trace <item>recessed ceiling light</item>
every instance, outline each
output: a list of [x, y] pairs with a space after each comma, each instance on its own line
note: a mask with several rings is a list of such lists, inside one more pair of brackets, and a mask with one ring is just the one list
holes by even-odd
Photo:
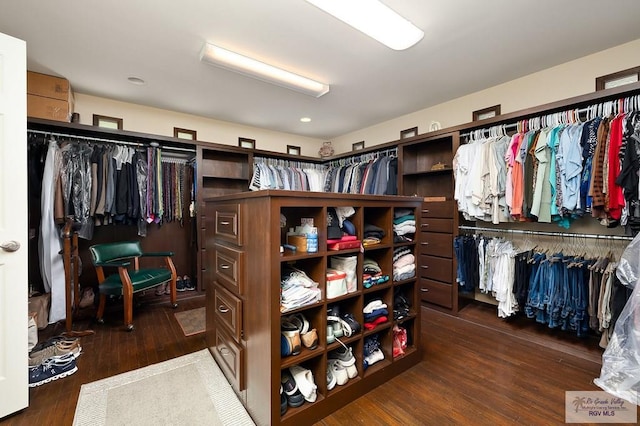
[[414, 45], [423, 38], [424, 32], [409, 21], [379, 1], [375, 0], [351, 0], [347, 1], [325, 0], [306, 0], [310, 3], [339, 19], [390, 48], [396, 50], [404, 50]]
[[306, 123], [311, 122], [311, 118], [309, 117], [304, 117], [300, 118], [300, 121], [304, 123]]
[[128, 81], [133, 84], [138, 85], [144, 85], [145, 83], [146, 82], [142, 79], [137, 77], [128, 77]]

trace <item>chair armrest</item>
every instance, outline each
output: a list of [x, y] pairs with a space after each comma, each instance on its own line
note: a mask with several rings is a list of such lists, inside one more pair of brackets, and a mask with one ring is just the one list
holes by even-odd
[[132, 263], [129, 261], [110, 261], [108, 262], [95, 262], [95, 266], [97, 267], [101, 266], [102, 267], [127, 267]]
[[175, 254], [172, 252], [151, 252], [149, 253], [143, 253], [142, 252], [141, 257], [171, 257]]

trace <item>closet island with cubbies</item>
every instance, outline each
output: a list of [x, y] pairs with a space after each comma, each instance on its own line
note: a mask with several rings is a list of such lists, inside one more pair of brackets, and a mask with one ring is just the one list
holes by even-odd
[[[320, 419], [419, 362], [420, 358], [420, 300], [418, 295], [417, 252], [415, 229], [419, 229], [421, 198], [407, 197], [264, 190], [205, 199], [204, 250], [208, 267], [203, 273], [208, 286], [206, 306], [207, 344], [237, 394], [257, 424], [309, 424]], [[288, 245], [288, 232], [305, 224], [311, 226], [317, 234], [317, 246]], [[336, 244], [327, 223], [336, 218], [336, 213], [348, 215], [350, 235], [342, 233], [349, 244]], [[300, 325], [300, 335], [295, 336], [291, 323]], [[302, 395], [292, 393], [294, 383]]]

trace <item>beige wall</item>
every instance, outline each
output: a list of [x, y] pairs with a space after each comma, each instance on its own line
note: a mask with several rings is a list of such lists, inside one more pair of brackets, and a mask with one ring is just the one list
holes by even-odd
[[[469, 122], [473, 111], [500, 103], [502, 113], [508, 113], [588, 93], [594, 91], [596, 77], [638, 66], [640, 55], [640, 39], [474, 93], [388, 121], [335, 138], [331, 141], [337, 154], [350, 151], [354, 142], [365, 141], [366, 147], [397, 140], [401, 130], [418, 126], [420, 133], [426, 133], [434, 120], [444, 128]], [[80, 113], [81, 123], [91, 124], [93, 114], [98, 114], [123, 118], [125, 130], [172, 136], [174, 127], [197, 130], [199, 140], [237, 146], [238, 137], [254, 138], [258, 149], [280, 152], [286, 152], [286, 145], [301, 146], [303, 156], [317, 156], [322, 140], [283, 133], [133, 104], [77, 93], [75, 111]]]
[[444, 128], [471, 122], [472, 111], [499, 104], [503, 114], [593, 92], [595, 88], [595, 78], [640, 65], [640, 39], [572, 61], [514, 80], [428, 108], [333, 139], [332, 143], [337, 153], [350, 151], [353, 143], [364, 140], [366, 147], [397, 140], [401, 130], [418, 126], [419, 133], [427, 132], [432, 122], [437, 121]]
[[198, 140], [228, 145], [237, 146], [239, 137], [247, 138], [256, 140], [256, 148], [264, 150], [279, 152], [286, 152], [286, 145], [301, 146], [301, 155], [314, 157], [318, 156], [318, 150], [323, 141], [317, 139], [252, 127], [191, 115], [103, 98], [76, 93], [74, 111], [80, 114], [80, 123], [92, 125], [93, 114], [122, 118], [124, 130], [167, 136], [173, 136], [173, 127], [183, 128], [197, 131]]

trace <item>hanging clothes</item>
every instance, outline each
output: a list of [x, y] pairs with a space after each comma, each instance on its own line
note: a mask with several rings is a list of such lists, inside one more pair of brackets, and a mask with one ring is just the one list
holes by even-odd
[[48, 143], [48, 149], [43, 174], [41, 200], [41, 218], [38, 246], [40, 269], [45, 291], [52, 293], [49, 317], [49, 322], [54, 323], [66, 318], [65, 276], [63, 259], [60, 253], [62, 249], [62, 243], [59, 231], [54, 218], [54, 196], [56, 188], [59, 183], [59, 174], [61, 169], [62, 155], [56, 141], [51, 139]]

